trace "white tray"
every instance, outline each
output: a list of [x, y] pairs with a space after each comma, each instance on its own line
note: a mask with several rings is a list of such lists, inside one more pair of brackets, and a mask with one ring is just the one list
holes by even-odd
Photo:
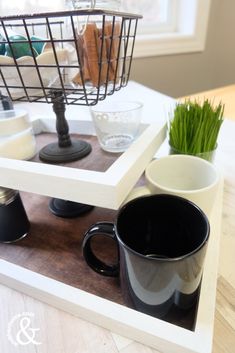
[[[166, 135], [166, 125], [158, 123], [143, 124], [141, 130], [142, 132], [138, 138], [111, 166], [106, 172], [100, 172], [34, 162], [0, 158], [0, 185], [19, 190], [68, 200], [113, 209], [118, 209], [143, 172], [146, 166], [152, 158], [164, 140]], [[95, 134], [92, 122], [90, 121], [68, 120], [70, 133], [89, 134]], [[55, 132], [55, 119], [37, 119], [33, 121], [34, 132], [37, 134], [44, 132]]]
[[218, 259], [221, 222], [222, 200], [223, 183], [222, 179], [210, 219], [211, 229], [209, 244], [207, 252], [196, 321], [195, 330], [191, 331], [141, 313], [110, 301], [41, 275], [0, 259], [0, 282], [5, 285], [72, 314], [106, 328], [114, 332], [152, 347], [163, 353], [210, 353], [212, 348], [213, 327], [215, 304]]

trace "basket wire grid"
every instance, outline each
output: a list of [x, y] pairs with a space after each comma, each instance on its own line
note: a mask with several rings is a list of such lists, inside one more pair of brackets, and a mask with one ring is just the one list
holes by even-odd
[[0, 90], [8, 94], [13, 101], [41, 102], [52, 103], [52, 95], [56, 92], [63, 97], [65, 104], [78, 105], [93, 105], [107, 96], [127, 85], [129, 78], [134, 47], [138, 20], [143, 16], [95, 9], [91, 10], [77, 10], [49, 13], [3, 17], [0, 18]]
[[[86, 141], [70, 138], [68, 125], [65, 115], [65, 105], [94, 105], [128, 84], [134, 47], [138, 20], [143, 16], [96, 9], [88, 9], [27, 15], [0, 17], [0, 90], [10, 96], [12, 101], [48, 103], [53, 103], [53, 110], [56, 115], [56, 128], [59, 142], [53, 142], [43, 147], [39, 152], [39, 157], [43, 162], [56, 163], [63, 163], [83, 158], [91, 152], [91, 145]], [[91, 206], [53, 198], [50, 203], [50, 210], [59, 217], [72, 217], [91, 210]]]

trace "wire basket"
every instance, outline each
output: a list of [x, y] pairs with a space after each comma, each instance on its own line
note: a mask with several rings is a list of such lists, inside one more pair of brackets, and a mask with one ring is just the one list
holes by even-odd
[[142, 16], [117, 12], [90, 9], [27, 15], [0, 17], [0, 90], [10, 96], [13, 101], [20, 101], [52, 103], [51, 97], [58, 91], [63, 98], [65, 104], [78, 105], [93, 105], [128, 84], [136, 34], [138, 20]]

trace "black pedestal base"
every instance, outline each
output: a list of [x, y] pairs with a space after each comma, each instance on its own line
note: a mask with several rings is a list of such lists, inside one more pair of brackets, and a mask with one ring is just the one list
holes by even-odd
[[93, 209], [95, 207], [93, 206], [92, 206], [80, 203], [54, 198], [50, 200], [49, 207], [49, 208], [51, 212], [55, 215], [59, 217], [68, 218], [74, 218], [83, 214]]
[[60, 147], [58, 143], [57, 142], [49, 144], [41, 149], [39, 153], [39, 157], [41, 160], [45, 162], [56, 163], [68, 162], [75, 161], [84, 157], [90, 153], [91, 151], [91, 145], [85, 141], [79, 140], [72, 140], [72, 144], [70, 146], [64, 147]]

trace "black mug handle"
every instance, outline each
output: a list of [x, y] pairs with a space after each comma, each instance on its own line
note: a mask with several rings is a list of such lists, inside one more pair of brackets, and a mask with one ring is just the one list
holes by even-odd
[[91, 240], [94, 236], [103, 235], [109, 237], [117, 242], [117, 238], [116, 237], [114, 228], [114, 224], [109, 222], [98, 222], [92, 226], [85, 234], [82, 245], [83, 255], [88, 265], [96, 272], [100, 274], [105, 276], [118, 277], [119, 275], [119, 264], [109, 265], [98, 259], [92, 250], [91, 245]]

